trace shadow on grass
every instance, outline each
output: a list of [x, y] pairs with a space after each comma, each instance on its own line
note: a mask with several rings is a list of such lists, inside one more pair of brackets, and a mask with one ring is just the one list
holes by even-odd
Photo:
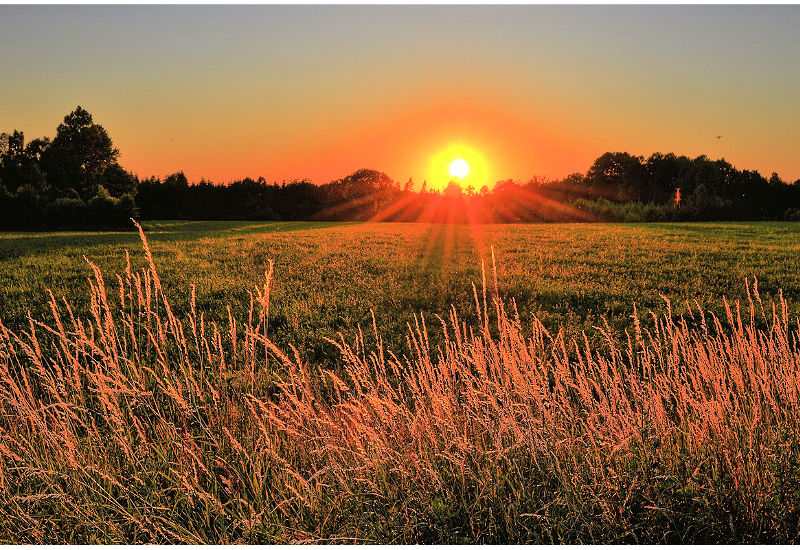
[[[357, 222], [318, 222], [290, 221], [282, 222], [220, 221], [181, 221], [147, 221], [142, 224], [151, 242], [166, 242], [189, 241], [212, 238], [224, 238], [249, 234], [253, 234], [315, 230], [353, 225]], [[42, 232], [20, 232], [0, 233], [0, 260], [47, 253], [59, 248], [70, 247], [93, 247], [107, 245], [135, 245], [140, 242], [139, 235], [134, 229], [130, 231], [64, 231]]]

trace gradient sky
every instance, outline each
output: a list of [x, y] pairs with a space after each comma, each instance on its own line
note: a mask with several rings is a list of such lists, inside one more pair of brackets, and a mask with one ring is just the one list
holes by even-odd
[[279, 181], [305, 177], [321, 184], [362, 167], [381, 169], [397, 180], [430, 178], [430, 159], [453, 143], [464, 143], [483, 153], [491, 180], [538, 176], [557, 177], [586, 169], [601, 152], [621, 150], [647, 155], [655, 151], [726, 158], [738, 167], [778, 173], [787, 180], [800, 179], [800, 7], [791, 6], [185, 6], [0, 6], [0, 130], [21, 129], [28, 138], [52, 134], [64, 115], [80, 103], [110, 132], [121, 153], [121, 164], [143, 177], [183, 170], [191, 177], [227, 181], [248, 175]]

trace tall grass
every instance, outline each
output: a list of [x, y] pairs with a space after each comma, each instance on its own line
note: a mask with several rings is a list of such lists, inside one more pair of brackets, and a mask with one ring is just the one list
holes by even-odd
[[[411, 321], [404, 355], [384, 348], [378, 327], [352, 342], [334, 340], [346, 367], [335, 372], [303, 361], [293, 349], [281, 350], [270, 341], [268, 326], [272, 267], [251, 294], [247, 322], [241, 327], [231, 312], [227, 324], [211, 323], [195, 305], [194, 289], [187, 314], [174, 313], [142, 232], [147, 268], [136, 272], [130, 265], [109, 285], [98, 267], [91, 264], [91, 314], [79, 319], [67, 303], [49, 295], [52, 320], [30, 319], [28, 329], [16, 333], [0, 324], [0, 539], [11, 542], [242, 542], [371, 541], [387, 542], [796, 541], [800, 500], [800, 326], [790, 318], [782, 296], [766, 304], [752, 287], [746, 303], [725, 303], [725, 318], [717, 318], [695, 304], [681, 314], [633, 316], [624, 337], [598, 326], [604, 344], [593, 349], [588, 340], [570, 341], [534, 320], [523, 324], [512, 301], [503, 301], [486, 281], [474, 291], [476, 321], [466, 324], [454, 309], [444, 318]], [[431, 344], [435, 330], [442, 344]]]

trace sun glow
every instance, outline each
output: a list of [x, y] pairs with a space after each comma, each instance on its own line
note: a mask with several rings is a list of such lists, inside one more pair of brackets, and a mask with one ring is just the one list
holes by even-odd
[[454, 143], [441, 150], [431, 157], [427, 178], [428, 185], [432, 188], [440, 190], [445, 188], [450, 182], [454, 182], [466, 189], [471, 188], [477, 191], [484, 185], [491, 186], [488, 164], [483, 154], [474, 148], [461, 143]]
[[449, 166], [449, 174], [454, 177], [462, 180], [468, 175], [470, 170], [469, 165], [464, 159], [459, 158], [452, 161]]

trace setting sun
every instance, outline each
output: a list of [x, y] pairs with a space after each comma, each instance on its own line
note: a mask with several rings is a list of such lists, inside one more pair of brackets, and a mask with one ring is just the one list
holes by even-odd
[[454, 181], [465, 189], [471, 187], [477, 190], [486, 185], [491, 186], [492, 182], [489, 172], [489, 168], [485, 155], [473, 147], [460, 143], [452, 143], [432, 156], [427, 175], [427, 182], [433, 189], [444, 189], [450, 181]]
[[470, 170], [469, 165], [464, 159], [459, 158], [452, 161], [449, 166], [449, 174], [454, 177], [462, 180], [468, 175]]

